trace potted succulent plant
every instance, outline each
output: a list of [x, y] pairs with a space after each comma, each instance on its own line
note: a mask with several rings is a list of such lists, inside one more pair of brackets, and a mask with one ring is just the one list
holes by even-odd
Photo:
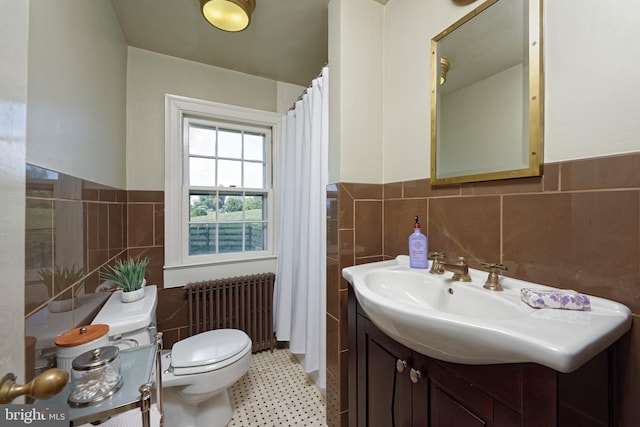
[[39, 277], [45, 285], [48, 293], [51, 300], [48, 305], [49, 311], [53, 313], [63, 312], [71, 310], [76, 296], [76, 292], [84, 285], [84, 270], [74, 264], [71, 266], [56, 266], [52, 269], [42, 269], [38, 270]]
[[101, 274], [103, 279], [109, 280], [121, 288], [123, 292], [121, 297], [123, 302], [134, 302], [144, 297], [144, 287], [146, 283], [145, 273], [150, 258], [146, 257], [142, 259], [138, 258], [137, 259], [129, 258], [125, 261], [117, 260], [114, 266], [109, 266], [108, 271]]

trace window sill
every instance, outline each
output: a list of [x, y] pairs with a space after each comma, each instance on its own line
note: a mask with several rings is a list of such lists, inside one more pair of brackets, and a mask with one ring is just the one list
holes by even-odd
[[253, 257], [231, 258], [226, 258], [215, 260], [210, 259], [199, 261], [191, 261], [178, 264], [168, 264], [164, 266], [164, 270], [167, 271], [186, 269], [197, 267], [202, 267], [220, 265], [226, 265], [248, 263], [256, 261], [271, 260], [277, 259], [277, 255], [273, 254], [262, 254]]
[[219, 260], [208, 260], [200, 262], [195, 262], [179, 264], [169, 264], [164, 267], [164, 288], [182, 287], [188, 283], [212, 280], [271, 272], [276, 272], [277, 266], [277, 256], [273, 254], [263, 254], [250, 258], [239, 258]]

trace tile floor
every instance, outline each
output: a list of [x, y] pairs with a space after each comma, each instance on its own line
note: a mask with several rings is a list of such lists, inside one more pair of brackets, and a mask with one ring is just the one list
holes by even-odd
[[303, 368], [287, 349], [277, 349], [272, 352], [264, 351], [253, 355], [251, 366], [248, 372], [237, 382], [231, 388], [231, 400], [234, 407], [233, 419], [226, 427], [250, 427], [295, 426], [326, 427], [324, 398], [316, 386], [308, 380]]
[[[272, 352], [264, 351], [253, 355], [250, 370], [230, 388], [230, 395], [234, 410], [232, 419], [226, 427], [286, 427], [290, 426], [311, 427], [326, 427], [324, 398], [316, 386], [308, 380], [303, 368], [287, 349], [277, 349]], [[135, 409], [113, 417], [99, 427], [128, 427], [141, 425], [140, 410]], [[159, 417], [155, 403], [151, 411], [151, 426], [159, 426]], [[93, 427], [89, 423], [80, 427]]]

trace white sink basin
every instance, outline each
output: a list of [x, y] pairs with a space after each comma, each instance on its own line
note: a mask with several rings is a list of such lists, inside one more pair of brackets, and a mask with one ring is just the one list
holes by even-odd
[[459, 282], [451, 280], [452, 273], [447, 272], [443, 275], [434, 275], [425, 270], [409, 268], [407, 256], [401, 256], [394, 260], [360, 265], [343, 269], [343, 277], [351, 283], [358, 301], [371, 320], [390, 337], [418, 352], [434, 358], [455, 363], [474, 364], [489, 364], [535, 362], [561, 372], [572, 372], [620, 338], [631, 327], [631, 312], [626, 306], [612, 301], [591, 296], [591, 311], [582, 311], [532, 308], [520, 300], [520, 288], [554, 289], [546, 286], [505, 277], [500, 280], [505, 290], [501, 292], [490, 291], [482, 288], [488, 273], [470, 268], [471, 282]]

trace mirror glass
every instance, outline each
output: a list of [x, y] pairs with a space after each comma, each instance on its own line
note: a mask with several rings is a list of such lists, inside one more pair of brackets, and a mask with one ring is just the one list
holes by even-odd
[[431, 165], [431, 184], [438, 185], [542, 175], [543, 158], [543, 100], [541, 44], [541, 0], [488, 0], [432, 39]]
[[79, 326], [88, 324], [111, 294], [107, 292], [100, 292], [104, 281], [100, 276], [100, 267], [113, 258], [126, 252], [127, 221], [126, 192], [33, 165], [26, 164], [25, 211], [25, 334], [33, 352], [34, 369], [38, 373], [55, 365], [56, 346], [55, 339], [61, 334]]

